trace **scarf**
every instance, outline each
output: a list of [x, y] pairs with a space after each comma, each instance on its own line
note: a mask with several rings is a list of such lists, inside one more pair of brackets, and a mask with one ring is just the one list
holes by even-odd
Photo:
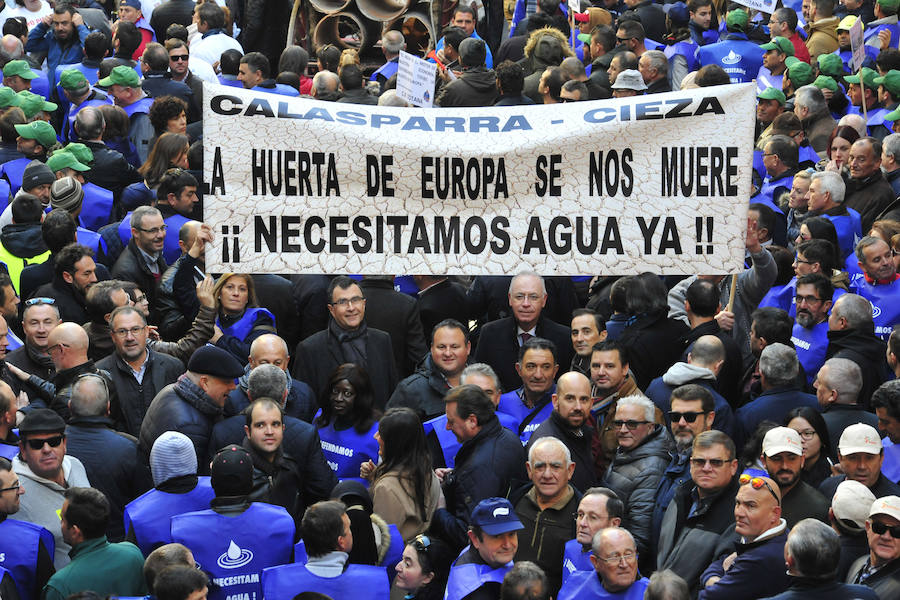
[[345, 363], [353, 363], [367, 369], [366, 335], [367, 333], [367, 326], [364, 321], [357, 329], [350, 331], [343, 330], [332, 318], [329, 323], [329, 332], [338, 342], [342, 358]]

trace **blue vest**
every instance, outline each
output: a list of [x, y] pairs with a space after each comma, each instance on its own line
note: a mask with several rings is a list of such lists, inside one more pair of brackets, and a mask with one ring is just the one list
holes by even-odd
[[795, 323], [793, 327], [791, 339], [795, 347], [797, 356], [807, 376], [807, 384], [812, 384], [820, 367], [824, 364], [828, 341], [827, 336], [828, 324], [827, 319], [809, 329]]
[[753, 150], [753, 168], [757, 173], [761, 179], [765, 179], [767, 175], [763, 160], [763, 152], [760, 150]]
[[377, 432], [378, 422], [374, 423], [368, 432], [360, 433], [353, 427], [340, 431], [335, 430], [333, 422], [327, 426], [318, 429], [322, 450], [328, 464], [340, 480], [351, 479], [359, 481], [368, 488], [368, 481], [359, 477], [360, 466], [370, 459], [377, 464], [379, 446], [373, 436]]
[[769, 307], [775, 307], [786, 311], [790, 310], [795, 301], [794, 297], [796, 293], [796, 276], [786, 284], [779, 286], [772, 286], [760, 302], [758, 308]]
[[11, 198], [11, 190], [9, 182], [5, 179], [0, 179], [0, 212], [6, 209], [10, 202]]
[[399, 65], [399, 60], [392, 60], [387, 62], [375, 71], [370, 77], [370, 81], [378, 81], [378, 76], [381, 75], [386, 80], [391, 78], [398, 71]]
[[851, 286], [851, 290], [869, 300], [873, 307], [873, 319], [875, 327], [875, 335], [886, 342], [894, 325], [900, 322], [900, 280], [887, 284], [872, 285], [863, 278], [855, 281]]
[[79, 226], [76, 230], [76, 239], [77, 243], [88, 247], [94, 252], [95, 258], [98, 254], [98, 250], [102, 247], [105, 252], [106, 248], [106, 245], [101, 236], [96, 232]]
[[232, 336], [243, 341], [249, 336], [257, 319], [258, 315], [263, 314], [268, 315], [272, 322], [275, 323], [275, 317], [271, 312], [264, 308], [255, 307], [246, 309], [240, 319], [229, 327], [223, 327], [217, 316], [216, 323], [224, 334]]
[[262, 575], [262, 587], [264, 600], [291, 600], [300, 593], [306, 591], [314, 591], [335, 599], [365, 598], [365, 600], [389, 600], [389, 581], [384, 568], [367, 565], [350, 564], [341, 575], [333, 578], [321, 577], [310, 572], [304, 565], [291, 564], [263, 569]]
[[841, 253], [844, 259], [854, 253], [857, 241], [862, 238], [861, 221], [859, 213], [851, 208], [847, 208], [847, 214], [832, 216], [826, 214], [822, 215], [832, 222], [836, 230]]
[[746, 36], [735, 34], [729, 34], [730, 39], [700, 47], [697, 52], [700, 65], [714, 64], [723, 68], [729, 76], [732, 83], [742, 83], [752, 81], [757, 75], [762, 64], [762, 59], [764, 52], [758, 45], [746, 39]]
[[251, 91], [274, 94], [292, 97], [298, 97], [300, 94], [298, 90], [285, 84], [276, 83], [273, 88], [258, 86], [251, 89]]
[[[849, 281], [849, 287], [852, 291], [855, 285], [858, 280], [864, 279], [864, 276], [861, 269], [860, 269], [856, 255], [853, 253], [846, 258], [844, 266], [844, 271], [848, 273]], [[836, 295], [834, 299], [836, 300]]]
[[[162, 255], [168, 265], [173, 264], [181, 255], [181, 250], [178, 244], [180, 228], [191, 219], [177, 213], [163, 220], [167, 228]], [[131, 230], [130, 221], [133, 211], [129, 211], [119, 224], [118, 229], [119, 237], [122, 242], [123, 246], [127, 245], [131, 239]], [[146, 187], [142, 182], [138, 182], [139, 185]]]
[[89, 182], [86, 182], [82, 187], [84, 194], [84, 198], [81, 211], [79, 215], [79, 220], [84, 227], [96, 231], [110, 222], [110, 217], [112, 212], [114, 196], [112, 191], [106, 189]]
[[650, 581], [646, 578], [639, 579], [623, 592], [614, 594], [604, 589], [596, 572], [592, 570], [591, 572], [577, 572], [572, 574], [560, 590], [556, 600], [596, 599], [601, 600], [642, 600], [646, 589]]
[[[864, 28], [864, 40], [868, 46], [868, 41], [878, 37], [878, 33], [883, 30], [887, 30], [890, 31], [891, 37], [887, 46], [896, 48], [899, 40], [900, 40], [900, 27], [896, 24], [880, 24], [870, 28], [868, 27]], [[879, 41], [876, 49], [880, 49], [881, 45]]]
[[583, 551], [582, 544], [575, 539], [572, 539], [565, 543], [563, 562], [562, 579], [563, 585], [572, 573], [579, 571], [588, 571], [593, 572], [594, 570], [590, 560], [592, 550]]
[[182, 543], [190, 549], [201, 569], [209, 575], [211, 580], [209, 599], [216, 600], [246, 597], [252, 600], [261, 598], [262, 588], [260, 580], [263, 569], [290, 563], [295, 529], [293, 519], [283, 507], [254, 501], [243, 513], [235, 516], [222, 515], [210, 509], [174, 516], [171, 521], [171, 533], [173, 542]]
[[750, 199], [750, 203], [760, 202], [766, 204], [778, 214], [784, 215], [783, 211], [777, 204], [777, 198], [774, 194], [778, 193], [778, 188], [783, 188], [790, 192], [794, 175], [792, 174], [772, 180], [768, 177], [765, 178], [758, 195]]
[[153, 102], [153, 98], [145, 97], [127, 106], [121, 107], [124, 109], [130, 120], [132, 120], [135, 115], [142, 113], [147, 114]]
[[0, 165], [0, 174], [9, 182], [10, 192], [13, 196], [21, 189], [25, 169], [32, 160], [27, 158], [21, 158], [9, 161]]
[[878, 126], [885, 126], [890, 132], [892, 121], [887, 121], [885, 118], [891, 111], [883, 107], [876, 109], [867, 111], [867, 128], [870, 136]]
[[[852, 54], [852, 50], [843, 50], [839, 49], [832, 53], [837, 55], [842, 59], [844, 70], [849, 73], [854, 72], [851, 65]], [[866, 45], [865, 50], [866, 58], [874, 62], [881, 49]]]
[[542, 397], [540, 406], [530, 409], [524, 405], [519, 396], [519, 390], [505, 393], [500, 398], [496, 413], [504, 413], [514, 418], [516, 423], [515, 431], [525, 446], [534, 430], [549, 417], [553, 409], [550, 397], [555, 391], [555, 385]]
[[759, 93], [770, 87], [774, 87], [779, 90], [782, 90], [783, 84], [783, 75], [774, 75], [765, 67], [760, 67], [757, 76], [757, 88]]
[[13, 445], [0, 442], [0, 456], [12, 461], [15, 456], [18, 455], [19, 449], [18, 445]]
[[[388, 528], [390, 536], [390, 542], [386, 553], [380, 564], [388, 569], [389, 576], [394, 573], [394, 568], [401, 559], [405, 546], [404, 540], [395, 524], [388, 524]], [[302, 539], [293, 546], [294, 558], [293, 562], [296, 564], [306, 564], [308, 561], [308, 555], [305, 549], [305, 543]]]
[[674, 57], [678, 55], [683, 56], [686, 60], [688, 71], [693, 71], [699, 69], [699, 62], [697, 58], [697, 54], [699, 46], [689, 39], [677, 42], [672, 45], [664, 47], [663, 51], [669, 61], [670, 66], [673, 62]]
[[805, 162], [810, 162], [814, 164], [818, 163], [821, 157], [819, 155], [810, 145], [803, 145], [799, 147], [798, 158], [798, 162], [801, 164]]
[[[444, 459], [445, 466], [452, 469], [455, 465], [455, 457], [461, 445], [453, 433], [446, 428], [447, 419], [445, 413], [423, 423], [425, 434], [427, 436], [433, 431], [440, 445]], [[515, 418], [510, 415], [500, 412], [495, 412], [502, 427], [504, 427], [518, 434], [518, 424]]]
[[[495, 569], [485, 564], [470, 563], [457, 566], [458, 558], [451, 567], [445, 593], [444, 600], [460, 600], [482, 586], [487, 583], [496, 583], [501, 584], [505, 575], [513, 566], [512, 562]], [[470, 546], [466, 546], [459, 555], [462, 556], [468, 552]]]
[[7, 348], [7, 352], [11, 352], [23, 346], [23, 343], [21, 339], [17, 337], [15, 333], [10, 329], [7, 334], [8, 345]]
[[50, 89], [50, 82], [48, 76], [44, 73], [40, 71], [32, 69], [31, 71], [39, 76], [31, 80], [30, 91], [40, 96], [49, 101], [51, 100]]
[[99, 69], [86, 66], [81, 62], [77, 63], [57, 66], [56, 71], [56, 80], [58, 81], [63, 71], [73, 69], [80, 71], [86, 78], [91, 85], [95, 85], [99, 78]]
[[80, 140], [75, 132], [74, 125], [78, 112], [82, 109], [88, 107], [99, 107], [108, 104], [112, 104], [111, 100], [107, 95], [102, 99], [97, 99], [91, 98], [84, 101], [77, 106], [71, 106], [68, 111], [66, 126], [63, 133], [64, 139], [70, 142], [76, 142]]
[[227, 78], [222, 75], [218, 75], [218, 79], [220, 84], [226, 86], [234, 87], [244, 89], [243, 84], [240, 80]]
[[44, 528], [28, 522], [7, 518], [0, 525], [0, 566], [7, 570], [11, 573], [22, 600], [37, 598], [42, 590], [36, 589], [36, 572], [40, 546], [43, 545], [52, 561], [55, 550], [55, 542], [52, 534]]
[[171, 493], [152, 489], [126, 505], [124, 512], [124, 523], [126, 532], [133, 532], [136, 543], [145, 557], [158, 547], [171, 542], [170, 522], [172, 517], [178, 514], [202, 510], [208, 507], [214, 496], [209, 477], [199, 477], [198, 482], [193, 490], [182, 494]]

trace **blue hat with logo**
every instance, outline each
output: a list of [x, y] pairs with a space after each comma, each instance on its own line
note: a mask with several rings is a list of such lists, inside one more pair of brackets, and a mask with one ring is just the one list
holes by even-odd
[[477, 526], [490, 535], [497, 535], [525, 528], [517, 516], [511, 503], [506, 498], [492, 497], [480, 501], [473, 510], [470, 521], [472, 525]]

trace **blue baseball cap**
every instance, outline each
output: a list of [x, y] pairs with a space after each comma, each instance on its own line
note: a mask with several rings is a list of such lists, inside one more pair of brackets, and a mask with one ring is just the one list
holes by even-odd
[[473, 510], [470, 521], [472, 525], [477, 526], [490, 535], [497, 535], [525, 528], [518, 518], [511, 503], [505, 498], [494, 497], [485, 499], [478, 503]]

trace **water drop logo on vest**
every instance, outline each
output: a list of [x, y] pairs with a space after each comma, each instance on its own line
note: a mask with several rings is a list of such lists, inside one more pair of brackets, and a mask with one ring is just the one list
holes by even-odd
[[253, 560], [253, 554], [251, 550], [241, 548], [231, 539], [228, 550], [220, 556], [217, 561], [218, 566], [225, 569], [233, 569], [241, 567]]
[[728, 54], [720, 60], [725, 64], [735, 64], [741, 61], [742, 57], [741, 55], [737, 54], [731, 49]]

